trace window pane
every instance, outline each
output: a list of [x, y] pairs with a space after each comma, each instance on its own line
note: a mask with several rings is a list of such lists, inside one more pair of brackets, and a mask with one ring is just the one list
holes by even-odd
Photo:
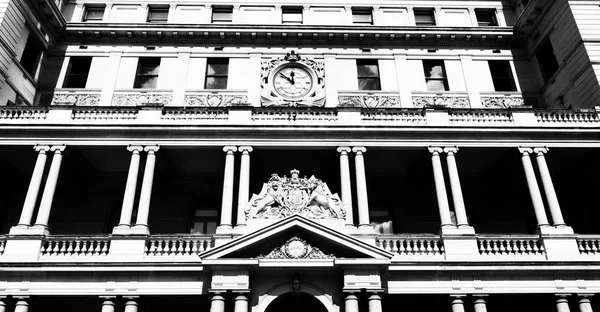
[[547, 40], [542, 44], [540, 46], [536, 54], [539, 63], [541, 68], [544, 75], [544, 79], [547, 80], [554, 75], [554, 73], [558, 70], [559, 66], [551, 44], [549, 40]]
[[364, 23], [368, 24], [372, 23], [372, 18], [371, 11], [367, 10], [353, 10], [352, 14], [353, 18], [353, 23]]
[[435, 20], [434, 14], [433, 10], [415, 10], [414, 12], [416, 25], [427, 26], [432, 26], [436, 25]]
[[285, 23], [302, 23], [303, 19], [302, 10], [302, 8], [283, 8], [282, 11], [282, 21]]
[[358, 65], [357, 67], [358, 73], [358, 77], [379, 77], [378, 69], [378, 65], [372, 64], [374, 65]]
[[92, 59], [91, 57], [73, 57], [70, 61], [63, 86], [65, 88], [85, 88], [87, 81]]
[[212, 17], [212, 21], [215, 22], [231, 22], [232, 20], [232, 15], [233, 9], [231, 8], [213, 8]]
[[100, 21], [103, 19], [104, 11], [104, 7], [87, 7], [85, 15], [84, 20], [89, 21], [93, 20]]
[[83, 74], [87, 75], [90, 69], [92, 58], [90, 57], [78, 57], [76, 58], [71, 58], [70, 63], [71, 63], [70, 70], [70, 74]]
[[359, 90], [381, 90], [379, 78], [360, 78], [359, 81]]
[[444, 71], [442, 66], [440, 65], [436, 65], [428, 68], [426, 72], [426, 77], [435, 78], [444, 78]]
[[426, 82], [427, 90], [430, 91], [446, 91], [445, 85], [443, 80], [429, 80], [427, 81]]
[[477, 20], [479, 26], [498, 26], [498, 25], [496, 17], [495, 10], [479, 10], [475, 10]]
[[140, 58], [139, 61], [138, 70], [137, 75], [158, 75], [160, 66], [160, 59], [148, 59]]
[[488, 61], [489, 65], [495, 90], [496, 91], [516, 91], [516, 85], [515, 85], [509, 61]]
[[166, 22], [168, 18], [168, 8], [150, 8], [148, 17], [148, 21], [151, 22]]
[[227, 77], [207, 77], [206, 80], [206, 84], [205, 88], [208, 89], [227, 89]]
[[209, 63], [207, 66], [207, 75], [227, 75], [228, 73], [228, 65], [226, 62], [225, 64], [221, 63]]
[[155, 89], [157, 85], [158, 77], [154, 76], [141, 76], [136, 78], [136, 82], [135, 83], [134, 88], [151, 89]]

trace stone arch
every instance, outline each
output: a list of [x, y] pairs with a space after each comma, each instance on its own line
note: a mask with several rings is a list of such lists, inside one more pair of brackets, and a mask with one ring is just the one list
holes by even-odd
[[[267, 308], [275, 299], [284, 294], [292, 292], [291, 284], [287, 282], [276, 285], [271, 288], [263, 295], [259, 296], [257, 304], [252, 310], [254, 312], [265, 312]], [[339, 307], [334, 304], [333, 297], [321, 288], [311, 283], [303, 282], [300, 292], [311, 295], [321, 302], [328, 312], [340, 312]]]

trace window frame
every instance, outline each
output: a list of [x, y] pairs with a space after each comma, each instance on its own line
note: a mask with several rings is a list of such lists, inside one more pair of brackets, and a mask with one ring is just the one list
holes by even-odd
[[[488, 64], [492, 78], [495, 92], [514, 92], [518, 91], [517, 88], [514, 74], [509, 60], [488, 60]], [[499, 74], [496, 70], [500, 68], [499, 64], [503, 64], [503, 68], [499, 71], [504, 71], [505, 75]], [[509, 88], [498, 88], [498, 86], [501, 86], [503, 82], [508, 82]], [[494, 66], [491, 64], [496, 64]]]
[[[212, 58], [207, 58], [204, 85], [204, 89], [215, 90], [223, 90], [227, 89], [228, 78], [229, 74], [229, 58], [217, 57], [210, 57]], [[227, 67], [227, 73], [217, 73], [209, 74], [209, 69], [210, 65], [217, 64], [222, 65], [226, 63]], [[225, 88], [219, 88], [209, 87], [209, 78], [219, 79], [224, 79], [225, 83]]]
[[[479, 27], [498, 27], [499, 25], [497, 10], [492, 8], [490, 9], [477, 8], [475, 10], [474, 9], [476, 17], [477, 23]], [[484, 21], [480, 21], [480, 16], [489, 16], [493, 17], [491, 22]]]
[[[357, 59], [356, 62], [357, 72], [358, 90], [363, 91], [381, 91], [381, 75], [379, 67], [379, 61], [376, 59]], [[371, 76], [361, 76], [359, 66], [371, 66], [375, 65], [377, 69], [377, 74], [375, 77]], [[362, 87], [361, 81], [375, 81], [375, 88], [370, 88], [366, 89]], [[365, 84], [368, 85], [370, 84]]]
[[[425, 78], [425, 83], [427, 88], [427, 91], [438, 92], [446, 91], [450, 91], [448, 80], [447, 72], [445, 68], [445, 64], [444, 60], [439, 60], [428, 59], [421, 61], [423, 62], [423, 66]], [[428, 81], [443, 81], [444, 90], [430, 90], [427, 86]], [[428, 67], [433, 67], [441, 65], [442, 71], [442, 77], [430, 77], [430, 71], [427, 70]]]
[[[133, 89], [156, 89], [157, 87], [160, 68], [161, 62], [161, 57], [139, 57], [134, 82]], [[156, 67], [153, 71], [156, 71], [156, 74], [140, 74], [140, 70], [143, 62], [150, 62], [153, 61], [158, 61], [158, 65]], [[142, 79], [146, 79], [148, 78], [156, 78], [156, 83], [151, 87], [142, 87], [141, 85]]]
[[[106, 5], [100, 4], [90, 4], [84, 6], [84, 11], [82, 17], [82, 22], [101, 22], [104, 20], [104, 16], [106, 12]], [[90, 19], [87, 14], [91, 11], [98, 11], [96, 12], [102, 11], [102, 17], [98, 19], [99, 18]]]
[[[299, 25], [303, 24], [303, 20], [304, 16], [303, 12], [304, 8], [300, 6], [282, 6], [282, 24], [294, 24]], [[286, 20], [286, 16], [295, 16], [297, 15], [301, 16], [300, 17], [299, 21], [292, 19], [290, 19]]]
[[546, 82], [552, 78], [560, 68], [559, 60], [554, 52], [554, 48], [549, 38], [545, 38], [538, 47], [535, 52], [536, 58], [541, 71], [544, 82]]
[[[418, 26], [437, 26], [437, 20], [434, 8], [414, 8], [413, 11], [414, 16], [415, 20], [415, 25]], [[419, 23], [417, 19], [417, 16], [424, 16], [425, 12], [429, 16], [431, 16], [432, 23]]]
[[[93, 57], [89, 56], [78, 56], [76, 57], [70, 57], [69, 62], [65, 76], [63, 81], [62, 88], [85, 88], [89, 77], [89, 74]], [[75, 61], [82, 61], [84, 60], [89, 60], [89, 65], [85, 73], [73, 73], [73, 68]], [[74, 86], [70, 85], [74, 78], [78, 78], [79, 77], [85, 77], [83, 83], [83, 87], [79, 86]]]
[[[211, 23], [232, 23], [233, 21], [233, 6], [214, 6], [212, 7], [211, 18]], [[229, 14], [230, 18], [228, 19], [222, 19], [224, 18], [217, 19], [214, 17], [218, 14]]]
[[[149, 7], [148, 5], [148, 10], [146, 20], [146, 22], [151, 23], [166, 23], [168, 22], [169, 10], [169, 6], [159, 5], [150, 5]], [[164, 20], [154, 20], [151, 18], [153, 11], [155, 11], [166, 12], [166, 16]]]
[[[352, 24], [365, 25], [373, 25], [374, 21], [373, 16], [373, 8], [369, 7], [352, 7]], [[364, 17], [362, 16], [369, 16], [368, 21], [364, 21], [359, 17]]]
[[36, 80], [36, 74], [40, 66], [40, 62], [45, 49], [43, 44], [39, 38], [34, 32], [30, 32], [18, 62], [21, 67], [32, 79]]

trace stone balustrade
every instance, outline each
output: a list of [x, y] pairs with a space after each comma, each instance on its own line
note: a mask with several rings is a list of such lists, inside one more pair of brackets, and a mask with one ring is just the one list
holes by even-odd
[[72, 120], [97, 121], [120, 120], [124, 121], [137, 119], [138, 108], [125, 108], [107, 107], [97, 106], [95, 107], [74, 107], [72, 114]]
[[107, 236], [87, 237], [57, 236], [51, 236], [45, 238], [42, 243], [41, 252], [41, 256], [56, 257], [63, 257], [67, 256], [74, 257], [97, 256], [105, 256], [108, 254], [110, 246], [110, 241]]
[[398, 255], [421, 256], [429, 256], [444, 255], [444, 249], [442, 239], [438, 236], [416, 236], [418, 237], [411, 236], [389, 235], [383, 235], [377, 238], [376, 243], [377, 246], [385, 250]]
[[504, 256], [502, 255], [518, 256], [545, 255], [543, 243], [539, 236], [534, 235], [532, 236], [481, 236], [477, 238], [477, 243], [480, 254], [486, 256]]
[[600, 254], [600, 236], [582, 235], [578, 237], [577, 241], [578, 247], [580, 254], [591, 255], [596, 255]]
[[145, 252], [146, 256], [175, 256], [194, 255], [198, 255], [214, 247], [214, 239], [209, 235], [205, 236], [151, 236], [146, 242]]
[[252, 119], [253, 123], [265, 123], [269, 124], [273, 123], [288, 124], [337, 124], [338, 118], [336, 110], [330, 109], [316, 109], [312, 108], [310, 109], [288, 108], [255, 108], [252, 113]]
[[538, 123], [543, 124], [551, 124], [555, 126], [564, 125], [587, 124], [593, 124], [597, 125], [600, 124], [600, 118], [597, 111], [577, 111], [575, 112], [571, 111], [550, 110], [546, 111], [536, 111], [535, 116], [537, 117]]
[[474, 124], [483, 125], [489, 125], [496, 126], [504, 124], [509, 124], [513, 123], [513, 120], [511, 112], [506, 110], [488, 110], [484, 109], [472, 110], [463, 110], [459, 109], [457, 110], [452, 110], [448, 112], [449, 116], [449, 121], [454, 125], [470, 125]]
[[44, 107], [36, 106], [18, 106], [16, 107], [4, 106], [0, 108], [0, 121], [4, 122], [7, 121], [17, 121], [43, 120], [47, 118], [48, 109]]
[[227, 108], [215, 107], [217, 108], [209, 107], [187, 107], [184, 109], [173, 107], [168, 107], [162, 110], [162, 121], [181, 122], [195, 122], [218, 123], [228, 123], [229, 114]]
[[396, 110], [378, 109], [365, 109], [361, 111], [361, 119], [363, 123], [371, 125], [426, 125], [426, 119], [424, 111], [420, 110], [400, 109]]

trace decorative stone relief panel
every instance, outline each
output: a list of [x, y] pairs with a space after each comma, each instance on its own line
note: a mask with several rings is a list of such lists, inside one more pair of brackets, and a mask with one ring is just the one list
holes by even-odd
[[421, 95], [417, 96], [412, 96], [413, 105], [417, 108], [421, 108], [431, 106], [439, 106], [451, 108], [470, 108], [470, 102], [466, 96], [446, 95]]
[[113, 94], [112, 104], [115, 106], [168, 106], [171, 102], [173, 97], [171, 94], [153, 93], [127, 93], [123, 94]]
[[344, 107], [352, 107], [375, 108], [401, 108], [400, 99], [398, 96], [384, 95], [342, 95], [338, 96], [338, 100], [339, 106]]
[[294, 236], [281, 246], [274, 249], [266, 255], [260, 255], [256, 258], [261, 259], [332, 259], [337, 258], [332, 254], [327, 254], [323, 253], [320, 249], [312, 246], [302, 239], [297, 236]]
[[481, 97], [482, 105], [487, 108], [507, 108], [519, 106], [524, 106], [524, 100], [522, 97], [502, 96], [495, 96], [493, 97]]
[[52, 94], [46, 94], [42, 95], [40, 102], [44, 105], [64, 105], [89, 106], [97, 106], [99, 103], [101, 95], [96, 93], [65, 92], [56, 92]]
[[234, 94], [190, 94], [185, 96], [184, 100], [185, 106], [206, 107], [219, 107], [237, 105], [243, 105], [248, 103], [248, 99], [246, 95]]

